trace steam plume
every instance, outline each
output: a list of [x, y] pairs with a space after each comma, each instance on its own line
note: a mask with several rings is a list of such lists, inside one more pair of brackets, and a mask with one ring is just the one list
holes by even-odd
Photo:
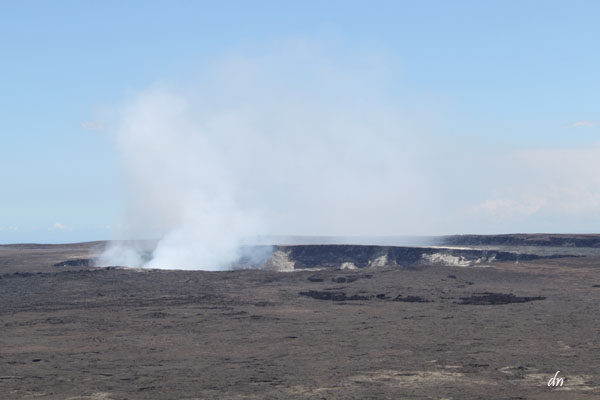
[[239, 57], [222, 62], [193, 88], [184, 90], [158, 85], [135, 95], [123, 109], [113, 134], [126, 173], [129, 201], [124, 223], [126, 236], [161, 238], [149, 260], [136, 246], [120, 244], [107, 249], [103, 263], [165, 268], [224, 269], [240, 255], [240, 246], [261, 234], [310, 234], [333, 235], [398, 233], [400, 227], [413, 223], [402, 210], [424, 199], [414, 195], [423, 192], [411, 154], [416, 144], [407, 131], [400, 108], [389, 102], [385, 95], [384, 84], [369, 65], [357, 63], [357, 71], [349, 75], [324, 62], [315, 60], [314, 54], [288, 52], [284, 56], [252, 58]]

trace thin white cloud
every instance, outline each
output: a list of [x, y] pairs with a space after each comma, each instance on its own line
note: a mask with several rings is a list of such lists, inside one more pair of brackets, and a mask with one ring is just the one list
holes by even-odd
[[578, 226], [592, 231], [599, 221], [596, 216], [600, 215], [600, 176], [596, 173], [600, 168], [600, 143], [592, 145], [576, 148], [568, 148], [523, 150], [513, 154], [504, 160], [503, 176], [511, 176], [510, 180], [496, 184], [483, 200], [470, 209], [472, 217], [488, 225], [497, 222], [521, 221], [523, 226], [535, 228], [536, 220], [546, 220], [556, 230], [566, 230], [565, 226]]
[[0, 226], [0, 231], [17, 231], [18, 229], [18, 227], [16, 226]]
[[544, 198], [539, 198], [535, 199], [531, 198], [521, 198], [517, 199], [503, 198], [496, 198], [486, 200], [480, 204], [476, 205], [473, 209], [473, 213], [480, 213], [488, 217], [493, 218], [507, 219], [527, 217], [534, 214], [542, 209], [546, 202]]
[[598, 126], [598, 122], [596, 121], [582, 120], [584, 121], [576, 121], [569, 125], [571, 127], [594, 127]]
[[85, 130], [97, 132], [102, 131], [105, 129], [105, 125], [103, 123], [95, 121], [85, 121], [80, 124], [81, 128]]
[[54, 229], [61, 230], [72, 230], [72, 228], [64, 225], [59, 222], [56, 222], [53, 226]]

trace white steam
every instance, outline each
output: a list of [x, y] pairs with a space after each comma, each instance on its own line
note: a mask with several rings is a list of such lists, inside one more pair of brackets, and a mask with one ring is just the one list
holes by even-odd
[[[476, 141], [473, 136], [452, 134], [431, 107], [425, 111], [403, 98], [394, 67], [369, 53], [330, 54], [303, 44], [286, 43], [281, 48], [253, 58], [237, 56], [218, 63], [182, 89], [174, 85], [157, 85], [131, 97], [114, 126], [107, 124], [122, 160], [129, 202], [119, 232], [122, 239], [158, 239], [158, 242], [116, 242], [102, 255], [101, 264], [163, 268], [226, 269], [241, 256], [256, 260], [266, 256], [263, 248], [257, 253], [244, 253], [259, 235], [296, 235], [367, 236], [471, 233], [597, 231], [600, 202], [600, 181], [598, 177], [599, 144], [569, 149], [522, 149], [490, 146], [483, 131]], [[332, 60], [341, 60], [339, 68]]]
[[136, 95], [122, 111], [113, 133], [126, 175], [129, 203], [123, 224], [126, 238], [161, 238], [151, 256], [132, 245], [117, 244], [108, 249], [101, 260], [103, 264], [142, 266], [157, 268], [225, 269], [240, 256], [240, 246], [263, 234], [296, 234], [345, 235], [393, 234], [410, 231], [407, 227], [419, 218], [403, 210], [425, 200], [414, 195], [425, 192], [415, 172], [413, 155], [415, 144], [401, 108], [386, 99], [384, 81], [373, 68], [358, 63], [353, 73], [349, 75], [324, 62], [316, 62], [314, 54], [289, 52], [283, 56], [250, 59], [237, 57], [220, 64], [194, 87], [183, 90], [165, 86], [157, 86]]
[[261, 220], [254, 210], [238, 203], [231, 159], [231, 142], [212, 127], [203, 125], [209, 121], [196, 119], [198, 110], [191, 107], [185, 98], [161, 89], [154, 89], [139, 95], [126, 110], [116, 133], [116, 143], [121, 153], [128, 176], [131, 201], [127, 215], [129, 226], [138, 233], [157, 232], [161, 238], [149, 261], [144, 263], [137, 249], [119, 244], [117, 248], [109, 248], [104, 255], [117, 262], [113, 256], [119, 257], [129, 265], [143, 265], [147, 267], [216, 269], [236, 260], [238, 248], [242, 240], [262, 232]]

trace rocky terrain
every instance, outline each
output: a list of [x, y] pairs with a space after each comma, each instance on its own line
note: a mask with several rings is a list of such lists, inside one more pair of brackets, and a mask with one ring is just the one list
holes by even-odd
[[[435, 247], [312, 245], [273, 246], [273, 255], [261, 265], [246, 269], [218, 272], [152, 270], [94, 266], [103, 242], [62, 245], [0, 245], [0, 399], [349, 399], [600, 399], [600, 271], [600, 255], [592, 236], [546, 235], [562, 239], [545, 241], [536, 236], [504, 235], [501, 240], [482, 237], [458, 237]], [[546, 386], [556, 371], [565, 379], [562, 387]]]
[[580, 235], [568, 234], [506, 234], [504, 235], [460, 235], [448, 236], [436, 238], [436, 241], [444, 245], [463, 245], [470, 246], [491, 245], [514, 246], [539, 246], [562, 247], [587, 247], [600, 248], [600, 234], [578, 234]]

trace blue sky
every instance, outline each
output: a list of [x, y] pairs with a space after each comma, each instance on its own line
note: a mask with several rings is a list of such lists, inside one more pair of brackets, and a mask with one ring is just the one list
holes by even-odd
[[[558, 194], [551, 175], [541, 171], [531, 180], [548, 183], [531, 194], [513, 195], [529, 183], [518, 178], [524, 169], [493, 176], [506, 186], [449, 200], [449, 193], [461, 192], [472, 183], [466, 178], [440, 191], [447, 200], [439, 212], [461, 218], [468, 209], [493, 212], [481, 217], [481, 224], [446, 224], [417, 233], [446, 233], [510, 231], [594, 231], [600, 214], [598, 184], [590, 174], [578, 174], [579, 169], [598, 170], [596, 145], [600, 140], [600, 55], [598, 51], [600, 3], [596, 1], [416, 1], [368, 2], [332, 1], [272, 2], [128, 1], [69, 2], [15, 1], [0, 4], [0, 110], [0, 243], [80, 241], [111, 238], [125, 207], [123, 198], [124, 180], [117, 153], [104, 128], [127, 98], [160, 82], [183, 88], [198, 81], [203, 72], [233, 55], [273, 54], [279, 44], [299, 39], [323, 47], [330, 63], [353, 76], [357, 54], [375, 54], [376, 70], [389, 75], [384, 81], [385, 97], [427, 120], [429, 137], [438, 144], [438, 151], [448, 148], [459, 169], [475, 168], [462, 162], [471, 155], [493, 149], [503, 163], [533, 154], [551, 170], [559, 163], [579, 160], [576, 168], [560, 177], [566, 182], [578, 182], [566, 194]], [[282, 70], [289, 68], [290, 82], [303, 70], [282, 62]], [[570, 196], [576, 191], [588, 193], [586, 198], [577, 200]], [[518, 184], [508, 184], [514, 175]], [[312, 233], [305, 226], [301, 233]]]

